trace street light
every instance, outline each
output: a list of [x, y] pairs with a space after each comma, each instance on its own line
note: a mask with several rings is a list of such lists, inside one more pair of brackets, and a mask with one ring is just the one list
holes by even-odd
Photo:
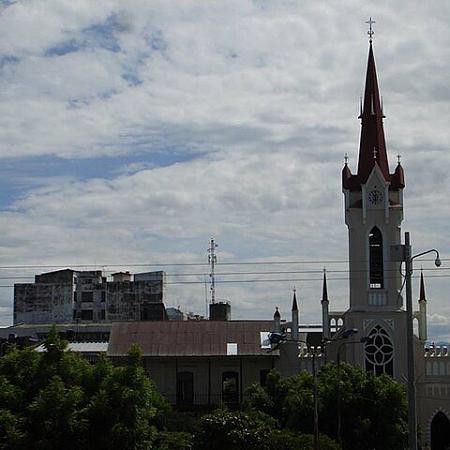
[[431, 253], [435, 253], [436, 257], [434, 262], [437, 268], [441, 266], [441, 262], [439, 252], [435, 249], [431, 249], [412, 256], [411, 257], [410, 233], [405, 231], [405, 242], [404, 246], [395, 246], [401, 250], [401, 256], [398, 260], [405, 263], [406, 302], [407, 332], [407, 364], [408, 386], [408, 422], [409, 450], [417, 450], [417, 424], [415, 379], [414, 350], [413, 317], [412, 296], [412, 285], [411, 281], [413, 269], [413, 260], [421, 256]]

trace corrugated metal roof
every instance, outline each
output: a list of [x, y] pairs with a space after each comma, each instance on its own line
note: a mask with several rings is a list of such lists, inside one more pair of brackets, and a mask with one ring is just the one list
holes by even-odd
[[[83, 353], [93, 353], [106, 352], [108, 347], [108, 342], [69, 342], [66, 351], [69, 351]], [[43, 343], [34, 349], [38, 352], [45, 352], [46, 350]]]
[[135, 342], [140, 346], [143, 356], [227, 356], [227, 344], [233, 343], [237, 344], [237, 355], [271, 355], [266, 348], [261, 347], [260, 332], [270, 332], [273, 328], [273, 321], [173, 321], [164, 321], [156, 322], [121, 322], [113, 323], [111, 331], [108, 353], [109, 356], [121, 356], [126, 355], [131, 345]]

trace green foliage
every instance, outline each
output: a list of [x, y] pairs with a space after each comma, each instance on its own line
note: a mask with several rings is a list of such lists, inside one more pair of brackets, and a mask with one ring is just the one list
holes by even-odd
[[[333, 364], [326, 364], [320, 370], [318, 376], [319, 425], [321, 436], [327, 435], [337, 439], [338, 393], [340, 387], [341, 409], [341, 431], [344, 450], [352, 450], [356, 448], [363, 450], [383, 449], [394, 448], [400, 450], [406, 447], [407, 437], [407, 414], [405, 390], [403, 386], [388, 376], [375, 377], [358, 368], [343, 363], [340, 368]], [[313, 433], [313, 380], [311, 375], [304, 372], [289, 378], [283, 379], [276, 373], [270, 372], [265, 387], [254, 385], [247, 390], [245, 406], [247, 411], [260, 411], [276, 419], [281, 428], [308, 434]]]
[[198, 429], [194, 437], [194, 450], [228, 450], [232, 449], [249, 450], [270, 450], [268, 439], [272, 430], [274, 423], [270, 418], [262, 414], [239, 412], [232, 412], [223, 410], [219, 410], [211, 414], [203, 416], [199, 422]]
[[[314, 439], [313, 435], [307, 434], [302, 435], [285, 429], [283, 430], [274, 430], [269, 437], [269, 448], [272, 450], [314, 450]], [[334, 441], [324, 434], [320, 434], [320, 450], [340, 450], [340, 446]]]
[[8, 450], [55, 450], [96, 449], [145, 450], [153, 448], [156, 432], [154, 425], [157, 413], [167, 411], [168, 406], [140, 365], [140, 351], [137, 347], [131, 348], [127, 367], [114, 367], [107, 358], [103, 358], [94, 366], [73, 353], [66, 351], [67, 343], [61, 339], [53, 326], [44, 342], [46, 352], [40, 353], [30, 348], [22, 350], [12, 347], [0, 360], [0, 448]]
[[337, 432], [337, 397], [340, 390], [341, 406], [343, 449], [373, 449], [380, 450], [389, 448], [402, 449], [406, 448], [407, 442], [407, 407], [405, 387], [387, 375], [376, 377], [367, 373], [361, 369], [347, 364], [341, 364], [340, 374], [336, 365], [332, 364], [322, 366], [319, 376], [319, 388], [321, 428], [324, 432], [332, 436]]
[[252, 385], [245, 393], [246, 400], [243, 407], [248, 410], [255, 410], [267, 414], [276, 419], [281, 427], [304, 432], [310, 434], [313, 430], [313, 397], [312, 393], [313, 381], [311, 374], [303, 372], [295, 376], [283, 379], [277, 372], [272, 371], [268, 374], [265, 388], [258, 385]]
[[186, 432], [178, 432], [162, 431], [158, 433], [155, 444], [155, 448], [158, 450], [187, 450], [192, 448], [193, 439], [191, 434]]

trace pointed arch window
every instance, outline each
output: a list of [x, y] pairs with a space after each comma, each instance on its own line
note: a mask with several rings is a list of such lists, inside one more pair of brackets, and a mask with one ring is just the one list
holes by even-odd
[[369, 287], [372, 289], [384, 289], [383, 264], [383, 239], [381, 231], [377, 227], [373, 227], [369, 234]]
[[388, 333], [380, 326], [378, 325], [372, 329], [365, 344], [365, 350], [366, 370], [376, 375], [380, 375], [385, 373], [393, 377], [393, 370], [394, 348]]

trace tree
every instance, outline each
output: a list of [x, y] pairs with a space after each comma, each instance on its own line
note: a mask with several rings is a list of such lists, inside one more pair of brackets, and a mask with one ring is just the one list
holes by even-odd
[[232, 412], [224, 410], [218, 410], [213, 413], [204, 416], [199, 420], [198, 430], [194, 436], [194, 446], [195, 450], [228, 450], [232, 449], [247, 450], [270, 450], [268, 439], [275, 422], [268, 417], [259, 413]]
[[9, 348], [7, 354], [0, 358], [0, 448], [10, 450], [48, 450], [95, 449], [146, 450], [151, 448], [156, 435], [155, 422], [156, 413], [167, 410], [167, 404], [145, 373], [141, 365], [139, 348], [135, 346], [130, 349], [127, 367], [114, 367], [108, 359], [102, 357], [95, 367], [75, 354], [67, 351], [67, 344], [52, 327], [44, 343], [45, 352], [40, 353], [30, 348], [20, 350], [14, 347]]
[[[406, 399], [404, 387], [387, 375], [376, 377], [354, 366], [342, 364], [339, 371], [335, 364], [325, 364], [318, 373], [319, 423], [320, 434], [337, 439], [337, 407], [338, 391], [341, 396], [342, 438], [343, 450], [355, 449], [368, 450], [394, 448], [400, 450], [406, 447], [407, 433], [407, 418]], [[271, 372], [267, 378], [266, 386], [253, 385], [246, 392], [245, 408], [249, 411], [260, 411], [276, 419], [280, 427], [310, 435], [313, 431], [313, 380], [311, 375], [305, 372], [285, 379], [281, 378], [279, 374]]]
[[364, 371], [360, 368], [345, 364], [341, 364], [338, 378], [338, 367], [334, 364], [325, 364], [319, 372], [319, 388], [321, 429], [329, 435], [336, 436], [337, 424], [337, 395], [339, 390], [341, 397], [342, 436], [343, 450], [357, 449], [380, 450], [389, 448], [404, 449], [407, 445], [407, 407], [405, 387], [387, 375], [375, 376]]
[[309, 373], [303, 372], [297, 375], [287, 378], [281, 378], [280, 374], [275, 371], [272, 371], [267, 375], [266, 386], [262, 387], [260, 385], [254, 384], [246, 390], [245, 397], [244, 408], [251, 410], [256, 410], [267, 414], [276, 419], [281, 428], [287, 428], [305, 433], [313, 433], [313, 378]]

